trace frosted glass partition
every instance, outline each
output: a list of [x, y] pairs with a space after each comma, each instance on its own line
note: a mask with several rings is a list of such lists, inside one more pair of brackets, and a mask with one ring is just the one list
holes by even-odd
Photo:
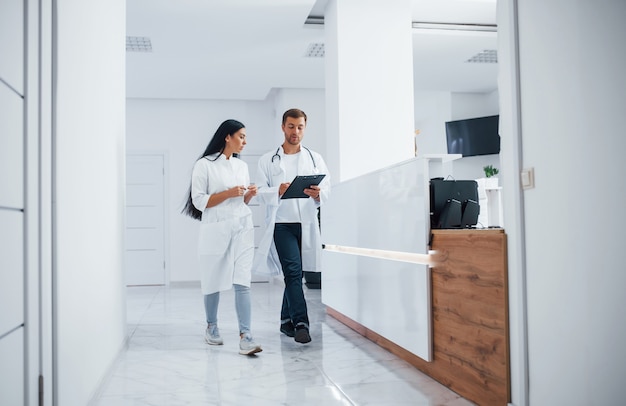
[[[430, 361], [432, 352], [430, 271], [427, 265], [354, 255], [349, 253], [324, 250], [322, 258], [322, 300], [324, 304], [425, 360]], [[331, 197], [321, 210], [322, 242], [327, 245], [382, 250], [404, 253], [426, 254], [428, 250], [429, 220], [428, 159], [415, 158], [338, 184], [333, 186]]]

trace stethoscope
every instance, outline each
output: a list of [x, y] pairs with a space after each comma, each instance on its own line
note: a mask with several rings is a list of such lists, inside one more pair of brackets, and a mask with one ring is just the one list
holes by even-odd
[[[277, 158], [279, 159], [275, 162], [278, 163], [274, 166], [279, 169], [278, 170], [277, 175], [280, 171], [280, 162], [282, 158], [279, 154], [280, 149], [280, 145], [276, 150], [275, 154], [271, 157], [271, 163], [275, 163], [274, 159]], [[306, 147], [302, 146], [302, 148], [306, 149], [309, 154], [312, 161], [314, 168], [314, 170], [317, 174], [317, 169], [316, 162], [310, 150]]]

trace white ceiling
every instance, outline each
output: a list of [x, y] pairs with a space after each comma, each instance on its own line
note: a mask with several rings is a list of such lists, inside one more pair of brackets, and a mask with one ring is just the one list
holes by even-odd
[[[127, 97], [159, 98], [264, 100], [272, 88], [324, 88], [324, 58], [304, 57], [310, 43], [324, 43], [324, 26], [304, 25], [308, 15], [322, 15], [326, 0], [127, 0], [127, 36], [148, 37], [152, 45], [152, 52], [127, 52]], [[496, 49], [496, 34], [492, 32], [475, 32], [443, 30], [413, 30], [415, 90], [433, 90], [463, 92], [489, 92], [496, 89], [497, 64], [466, 63], [467, 59], [482, 51]], [[496, 25], [496, 0], [412, 0], [412, 22], [451, 23]], [[383, 5], [392, 4], [394, 0], [380, 1]]]

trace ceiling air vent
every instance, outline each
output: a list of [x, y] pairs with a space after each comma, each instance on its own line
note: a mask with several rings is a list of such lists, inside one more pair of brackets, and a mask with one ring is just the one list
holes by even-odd
[[471, 63], [497, 63], [497, 51], [495, 50], [483, 50], [466, 61], [466, 62]]
[[152, 52], [152, 47], [150, 38], [148, 37], [126, 36], [126, 52]]
[[324, 43], [310, 43], [308, 47], [305, 56], [308, 57], [318, 57], [323, 58], [325, 55]]

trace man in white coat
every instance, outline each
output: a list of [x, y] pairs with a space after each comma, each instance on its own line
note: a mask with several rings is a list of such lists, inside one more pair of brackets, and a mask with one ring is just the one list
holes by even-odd
[[[284, 113], [281, 127], [284, 134], [284, 141], [282, 145], [262, 156], [259, 161], [257, 178], [258, 196], [266, 205], [267, 230], [259, 245], [254, 268], [257, 272], [277, 275], [282, 268], [285, 285], [282, 302], [280, 331], [300, 343], [307, 343], [311, 341], [307, 308], [302, 285], [303, 272], [320, 272], [322, 246], [317, 209], [328, 199], [330, 192], [330, 178], [327, 167], [321, 155], [301, 145], [306, 127], [307, 115], [300, 109], [290, 109]], [[298, 175], [311, 175], [322, 174], [326, 175], [319, 185], [311, 185], [303, 190], [306, 198], [281, 199], [293, 179]]]

